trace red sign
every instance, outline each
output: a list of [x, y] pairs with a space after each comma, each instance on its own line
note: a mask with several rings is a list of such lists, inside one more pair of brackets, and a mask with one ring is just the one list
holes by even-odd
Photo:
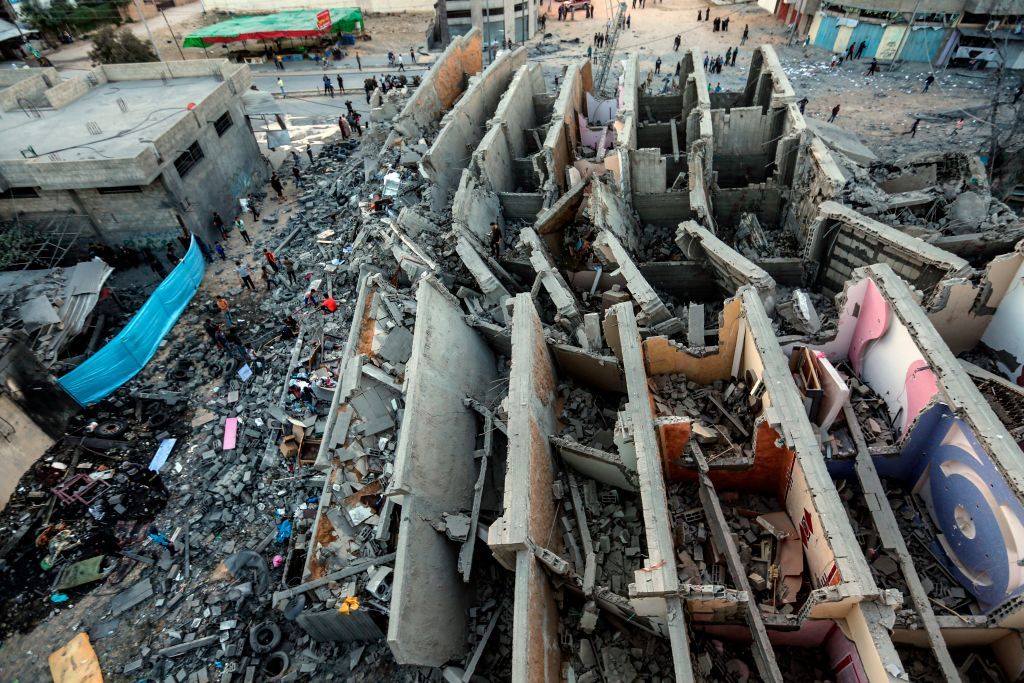
[[325, 9], [317, 14], [317, 27], [319, 31], [324, 32], [328, 31], [332, 25], [330, 11]]

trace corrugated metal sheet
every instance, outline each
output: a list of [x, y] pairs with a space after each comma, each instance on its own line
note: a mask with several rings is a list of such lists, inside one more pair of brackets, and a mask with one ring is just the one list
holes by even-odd
[[365, 611], [358, 611], [347, 614], [342, 614], [335, 610], [326, 610], [318, 612], [304, 612], [297, 617], [297, 623], [315, 640], [321, 642], [333, 641], [352, 642], [380, 640], [384, 638], [383, 634], [370, 614]]

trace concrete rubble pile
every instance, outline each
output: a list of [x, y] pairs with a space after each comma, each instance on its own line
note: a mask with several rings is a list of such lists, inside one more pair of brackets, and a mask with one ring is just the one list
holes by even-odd
[[751, 436], [763, 385], [752, 389], [744, 381], [723, 382], [718, 380], [709, 386], [701, 386], [680, 374], [658, 376], [654, 381], [656, 394], [655, 403], [658, 414], [669, 416], [685, 416], [691, 418], [695, 440], [711, 460], [721, 457], [752, 457], [748, 444]]

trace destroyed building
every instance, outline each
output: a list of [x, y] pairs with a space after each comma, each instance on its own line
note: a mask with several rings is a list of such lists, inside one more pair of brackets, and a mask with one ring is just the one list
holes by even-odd
[[[334, 314], [304, 311], [298, 333], [278, 337], [287, 295], [276, 289], [250, 311], [265, 369], [255, 377], [238, 375], [241, 362], [206, 356], [186, 330], [172, 341], [188, 351], [163, 361], [155, 386], [126, 387], [99, 407], [139, 424], [117, 449], [132, 451], [177, 437], [165, 474], [183, 490], [170, 498], [185, 559], [146, 546], [114, 555], [133, 583], [83, 628], [101, 644], [121, 625], [161, 618], [170, 626], [104, 661], [122, 674], [227, 679], [406, 680], [619, 681], [1012, 681], [1024, 674], [1024, 645], [1020, 636], [1022, 499], [1022, 342], [1015, 332], [1024, 263], [1021, 247], [969, 255], [908, 226], [900, 211], [865, 212], [852, 200], [854, 185], [870, 175], [882, 193], [907, 192], [833, 149], [805, 122], [772, 48], [757, 47], [743, 91], [710, 93], [698, 51], [685, 51], [678, 78], [644, 73], [636, 56], [625, 59], [613, 93], [599, 91], [588, 59], [572, 63], [553, 79], [521, 49], [504, 52], [485, 68], [480, 30], [454, 40], [415, 91], [373, 95], [375, 126], [362, 142], [327, 145], [313, 164], [323, 178], [303, 184], [297, 206], [267, 218], [265, 245], [295, 256], [304, 279], [298, 289], [323, 291], [341, 307]], [[959, 187], [977, 168], [944, 156], [913, 172]], [[14, 502], [21, 526], [44, 506], [47, 486], [27, 480], [30, 492]], [[172, 434], [152, 424], [162, 402], [191, 419]], [[171, 382], [198, 367], [187, 389], [203, 393], [186, 412]], [[123, 492], [90, 487], [117, 516]], [[67, 449], [46, 455], [40, 467], [63, 471]], [[143, 515], [118, 528], [120, 539], [140, 536]], [[383, 185], [394, 205], [384, 211], [369, 200]], [[204, 313], [200, 302], [178, 324], [195, 327]], [[80, 503], [60, 475], [49, 474], [73, 503]]]
[[253, 83], [248, 67], [223, 60], [193, 60], [155, 64], [99, 65], [82, 76], [60, 81], [48, 69], [0, 91], [2, 111], [19, 113], [5, 118], [0, 154], [0, 221], [24, 222], [50, 229], [56, 223], [82, 235], [82, 242], [96, 241], [111, 245], [159, 246], [174, 238], [186, 228], [211, 243], [217, 238], [211, 224], [212, 212], [231, 217], [237, 213], [239, 200], [262, 185], [266, 178], [260, 152], [247, 119], [242, 97]]

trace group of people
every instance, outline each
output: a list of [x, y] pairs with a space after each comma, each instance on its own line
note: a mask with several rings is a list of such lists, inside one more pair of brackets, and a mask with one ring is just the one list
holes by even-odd
[[[723, 18], [717, 17], [713, 20], [713, 32], [720, 32], [718, 31], [728, 32], [728, 29], [730, 21], [730, 17]], [[710, 21], [710, 8], [706, 8], [703, 12], [703, 17], [701, 10], [698, 10], [698, 21]]]
[[[576, 5], [573, 1], [569, 3], [558, 3], [557, 16], [559, 21], [564, 21], [566, 18], [575, 21]], [[593, 5], [588, 2], [583, 7], [584, 12], [587, 19], [593, 18], [594, 14]], [[634, 1], [635, 8], [635, 0]]]
[[350, 100], [345, 102], [347, 109], [347, 113], [338, 117], [338, 126], [343, 140], [347, 140], [352, 136], [353, 131], [361, 137], [363, 133], [360, 114], [355, 111]]
[[723, 66], [735, 66], [738, 53], [738, 48], [729, 48], [725, 56], [719, 55], [712, 59], [706, 54], [703, 62], [705, 71], [709, 73], [721, 74]]

